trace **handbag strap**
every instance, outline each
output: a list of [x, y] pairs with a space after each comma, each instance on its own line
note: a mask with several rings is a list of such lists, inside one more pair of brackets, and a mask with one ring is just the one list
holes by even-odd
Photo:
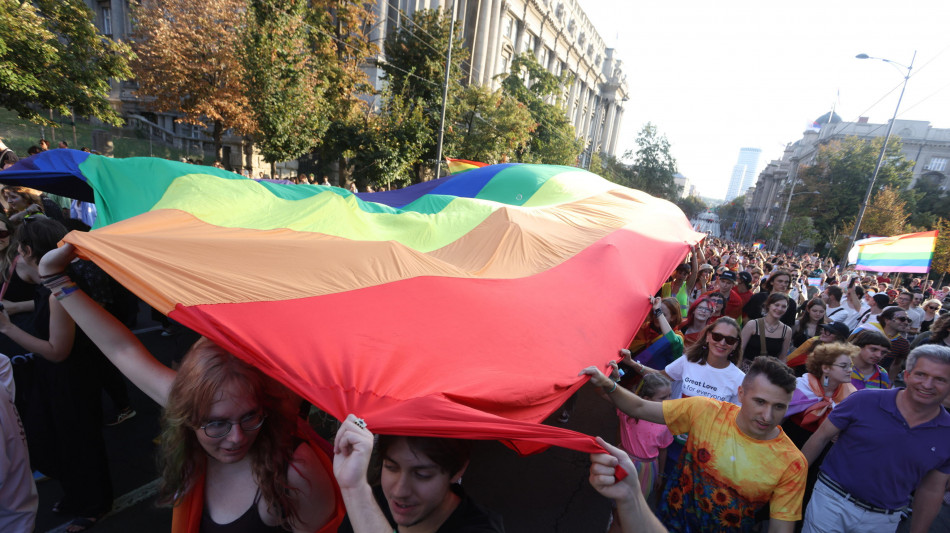
[[14, 257], [8, 270], [6, 278], [0, 290], [0, 301], [4, 298], [6, 292], [12, 279], [12, 276], [15, 271], [16, 265], [19, 259], [19, 255]]
[[760, 355], [769, 355], [767, 351], [765, 329], [765, 325], [764, 318], [759, 318], [761, 319], [756, 319], [756, 328], [758, 331], [760, 338]]

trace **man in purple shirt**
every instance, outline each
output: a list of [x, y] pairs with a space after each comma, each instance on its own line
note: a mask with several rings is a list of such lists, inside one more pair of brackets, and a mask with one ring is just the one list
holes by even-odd
[[950, 348], [937, 345], [924, 345], [913, 350], [908, 357], [905, 375], [906, 388], [887, 390], [864, 390], [856, 392], [836, 407], [801, 450], [811, 464], [829, 442], [837, 435], [837, 440], [820, 467], [819, 478], [806, 511], [803, 533], [822, 532], [874, 531], [880, 533], [896, 531], [902, 512], [910, 503], [911, 493], [915, 491], [911, 533], [926, 533], [940, 509], [945, 487], [950, 476], [950, 415], [940, 404], [950, 395]]

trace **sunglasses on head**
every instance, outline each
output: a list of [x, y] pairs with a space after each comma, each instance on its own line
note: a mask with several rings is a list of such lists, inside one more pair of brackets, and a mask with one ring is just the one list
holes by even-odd
[[722, 342], [724, 339], [726, 343], [731, 346], [734, 345], [739, 341], [738, 337], [725, 335], [715, 332], [710, 332], [711, 339], [715, 342]]

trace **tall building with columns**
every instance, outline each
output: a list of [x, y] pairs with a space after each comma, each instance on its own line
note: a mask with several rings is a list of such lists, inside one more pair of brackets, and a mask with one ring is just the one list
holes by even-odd
[[[469, 82], [493, 88], [500, 88], [501, 74], [508, 73], [513, 58], [524, 52], [531, 52], [543, 67], [557, 75], [567, 72], [573, 73], [573, 81], [565, 90], [565, 112], [575, 128], [576, 135], [596, 151], [614, 156], [628, 92], [625, 73], [614, 49], [608, 48], [582, 9], [578, 0], [456, 0], [458, 5], [459, 30], [471, 54], [465, 70]], [[372, 38], [379, 43], [402, 24], [401, 16], [410, 16], [418, 10], [452, 8], [452, 0], [377, 0], [375, 10], [378, 22]], [[371, 79], [378, 88], [381, 84], [382, 70], [377, 68], [370, 71]]]

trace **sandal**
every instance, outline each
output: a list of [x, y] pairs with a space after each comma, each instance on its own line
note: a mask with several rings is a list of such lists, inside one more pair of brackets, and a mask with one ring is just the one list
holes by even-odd
[[73, 520], [67, 525], [66, 530], [67, 533], [79, 533], [87, 530], [93, 527], [97, 523], [99, 519], [94, 517], [81, 517]]

